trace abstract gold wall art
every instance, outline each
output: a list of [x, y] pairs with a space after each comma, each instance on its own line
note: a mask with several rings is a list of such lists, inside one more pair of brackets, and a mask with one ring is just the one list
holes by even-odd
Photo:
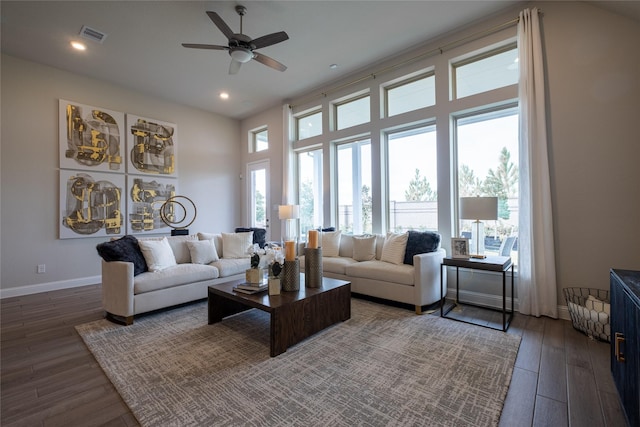
[[169, 178], [128, 175], [128, 213], [127, 230], [128, 234], [152, 233], [170, 232], [170, 228], [162, 219], [160, 210], [165, 202], [169, 199], [177, 195], [177, 180]]
[[123, 197], [125, 188], [125, 175], [67, 170], [60, 170], [60, 239], [91, 237], [118, 236], [125, 233], [124, 212], [125, 201]]
[[173, 177], [177, 177], [176, 158], [177, 148], [176, 125], [158, 120], [145, 118], [133, 115], [127, 113], [127, 129], [128, 173], [141, 174], [152, 174]]
[[59, 99], [59, 147], [60, 167], [63, 168], [125, 173], [123, 157], [125, 121], [123, 113], [66, 100]]

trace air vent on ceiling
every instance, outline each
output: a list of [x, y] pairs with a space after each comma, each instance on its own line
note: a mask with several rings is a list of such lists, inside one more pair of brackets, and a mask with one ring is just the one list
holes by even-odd
[[86, 26], [82, 26], [80, 33], [81, 37], [100, 43], [102, 43], [107, 36], [107, 34], [95, 29]]

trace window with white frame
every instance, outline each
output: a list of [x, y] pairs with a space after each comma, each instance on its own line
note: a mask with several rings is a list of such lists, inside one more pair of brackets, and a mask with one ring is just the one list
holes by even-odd
[[[329, 213], [326, 205], [331, 204], [332, 223], [318, 223], [308, 215], [309, 226], [335, 226], [344, 233], [360, 234], [413, 229], [442, 231], [446, 248], [448, 239], [467, 232], [468, 224], [459, 222], [455, 199], [467, 195], [497, 195], [500, 200], [500, 219], [487, 227], [487, 235], [495, 240], [486, 245], [488, 253], [495, 252], [506, 239], [517, 235], [518, 123], [517, 103], [518, 56], [515, 27], [487, 37], [485, 48], [480, 47], [482, 39], [450, 49], [435, 57], [394, 67], [386, 81], [382, 72], [373, 79], [355, 80], [350, 89], [336, 90], [334, 99], [328, 99], [321, 104], [299, 106], [307, 112], [294, 115], [298, 133], [305, 115], [316, 114], [319, 122], [328, 119], [329, 127], [323, 137], [307, 142], [294, 142], [300, 177], [308, 170], [317, 173], [302, 151], [316, 150], [321, 143], [323, 152], [332, 152], [331, 157], [323, 159], [323, 174], [331, 174], [331, 188], [314, 188], [313, 196], [303, 197], [304, 189], [298, 184], [300, 203], [314, 199], [314, 212], [319, 203], [315, 199], [321, 191], [325, 216]], [[509, 253], [517, 262], [517, 240]], [[435, 93], [450, 94], [450, 98], [436, 98]], [[380, 107], [377, 114], [371, 114], [372, 106]]]
[[519, 78], [518, 55], [518, 51], [515, 45], [509, 45], [503, 48], [469, 58], [452, 64], [453, 99], [457, 99], [511, 85], [517, 84]]
[[389, 117], [427, 107], [435, 104], [435, 75], [432, 73], [415, 78], [385, 87], [385, 106], [386, 116]]
[[300, 206], [300, 219], [301, 235], [306, 236], [308, 229], [316, 229], [323, 226], [323, 172], [322, 149], [316, 149], [314, 150], [301, 152], [297, 153], [298, 181], [298, 202]]
[[251, 152], [258, 152], [268, 150], [269, 146], [268, 139], [268, 129], [264, 128], [251, 132], [252, 139], [251, 144]]
[[337, 145], [337, 163], [336, 174], [338, 209], [337, 229], [345, 233], [353, 234], [372, 233], [372, 198], [371, 151], [371, 144], [369, 139], [363, 139]]
[[322, 134], [322, 111], [313, 111], [313, 112], [301, 115], [295, 118], [296, 128], [296, 140], [301, 140], [317, 136]]
[[410, 229], [417, 230], [430, 230], [434, 231], [438, 230], [437, 161], [436, 130], [434, 125], [392, 132], [387, 134], [387, 159], [388, 171], [387, 178], [388, 206], [387, 215], [389, 224], [388, 229], [395, 232], [402, 232]]
[[[459, 197], [489, 196], [498, 198], [498, 221], [484, 221], [484, 245], [486, 253], [497, 255], [502, 246], [506, 256], [511, 256], [517, 265], [517, 248], [515, 238], [518, 231], [518, 186], [519, 178], [518, 157], [518, 108], [512, 105], [506, 108], [462, 116], [454, 119], [456, 130], [457, 180], [457, 192]], [[471, 238], [473, 233], [471, 220], [460, 220], [460, 235]], [[503, 242], [508, 243], [510, 247], [506, 248]]]
[[361, 124], [370, 122], [371, 115], [370, 112], [370, 95], [364, 95], [347, 101], [335, 104], [335, 108], [336, 130], [341, 130]]

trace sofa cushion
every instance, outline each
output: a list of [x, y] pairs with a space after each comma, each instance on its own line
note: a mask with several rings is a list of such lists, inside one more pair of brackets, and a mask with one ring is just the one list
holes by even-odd
[[409, 230], [405, 253], [404, 262], [406, 264], [413, 265], [413, 256], [419, 254], [433, 252], [439, 248], [441, 239], [440, 234], [433, 232], [422, 232]]
[[376, 253], [376, 236], [370, 235], [372, 236], [353, 236], [353, 253], [352, 258], [357, 261], [367, 261], [375, 259]]
[[[347, 266], [359, 263], [352, 258], [346, 257], [323, 257], [322, 262], [323, 271], [344, 275], [346, 274], [346, 270]], [[301, 261], [301, 265], [304, 265], [302, 259]]]
[[134, 294], [140, 294], [152, 291], [169, 288], [186, 284], [215, 279], [219, 277], [218, 269], [215, 266], [186, 263], [187, 264], [178, 264], [156, 272], [147, 272], [139, 275], [134, 278]]
[[244, 232], [240, 233], [222, 233], [222, 257], [231, 259], [244, 258], [249, 258], [250, 256], [247, 251], [253, 244], [253, 232]]
[[187, 242], [192, 241], [197, 241], [198, 239], [197, 235], [193, 234], [194, 235], [178, 236], [171, 236], [167, 237], [168, 242], [174, 254], [177, 264], [187, 263], [191, 262], [190, 251], [187, 245]]
[[403, 264], [408, 236], [408, 234], [406, 233], [399, 234], [388, 232], [385, 238], [382, 250], [381, 261], [388, 262], [394, 264]]
[[146, 262], [138, 243], [136, 237], [130, 235], [126, 235], [121, 238], [99, 244], [96, 247], [98, 254], [106, 261], [119, 261], [130, 262], [134, 264], [134, 277], [148, 270]]
[[219, 277], [227, 277], [245, 272], [246, 270], [250, 268], [250, 258], [227, 259], [223, 258], [218, 260], [211, 263], [210, 265], [214, 266], [218, 269], [219, 273]]
[[390, 282], [405, 285], [414, 286], [414, 267], [401, 263], [397, 266], [384, 261], [372, 260], [373, 261], [356, 262], [350, 265], [346, 266], [346, 274], [351, 278], [363, 278], [372, 280]]
[[266, 244], [266, 228], [254, 228], [256, 227], [249, 228], [245, 228], [239, 227], [235, 229], [235, 233], [244, 232], [253, 232], [253, 243], [258, 244], [260, 248], [264, 248]]
[[215, 244], [213, 239], [205, 239], [207, 240], [190, 241], [186, 242], [188, 248], [190, 252], [191, 262], [197, 264], [208, 264], [219, 259], [216, 249]]
[[335, 257], [339, 256], [340, 243], [341, 233], [340, 231], [336, 231], [332, 232], [328, 232], [322, 233], [321, 245], [323, 257]]
[[171, 247], [166, 237], [159, 240], [141, 240], [138, 242], [150, 272], [157, 272], [172, 266], [176, 265], [176, 260]]

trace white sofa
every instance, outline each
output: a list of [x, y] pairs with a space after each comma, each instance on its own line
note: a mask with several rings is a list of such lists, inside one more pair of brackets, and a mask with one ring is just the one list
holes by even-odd
[[[134, 262], [102, 260], [102, 287], [103, 303], [107, 319], [128, 325], [132, 324], [135, 315], [175, 305], [206, 298], [208, 286], [232, 280], [245, 278], [245, 272], [250, 266], [250, 258], [224, 258], [223, 238], [221, 234], [200, 234], [196, 235], [167, 237], [175, 258], [177, 265], [153, 272], [148, 271], [134, 276]], [[192, 264], [187, 241], [213, 239], [219, 260], [207, 264]]]
[[[383, 247], [385, 240], [385, 235], [376, 235], [375, 252], [375, 259], [364, 261], [358, 261], [353, 258], [354, 250], [354, 235], [341, 234], [339, 241], [339, 256], [326, 257], [324, 249], [322, 261], [324, 277], [346, 280], [351, 282], [351, 291], [355, 293], [398, 302], [413, 305], [417, 314], [422, 314], [423, 307], [440, 301], [441, 295], [441, 287], [440, 274], [442, 261], [446, 254], [445, 250], [438, 245], [438, 249], [432, 252], [418, 254], [413, 256], [413, 265], [407, 264], [395, 264], [381, 260]], [[304, 272], [304, 255], [300, 259], [300, 269]], [[443, 282], [443, 295], [446, 295], [446, 276]], [[300, 246], [300, 255], [304, 253], [304, 246]]]

